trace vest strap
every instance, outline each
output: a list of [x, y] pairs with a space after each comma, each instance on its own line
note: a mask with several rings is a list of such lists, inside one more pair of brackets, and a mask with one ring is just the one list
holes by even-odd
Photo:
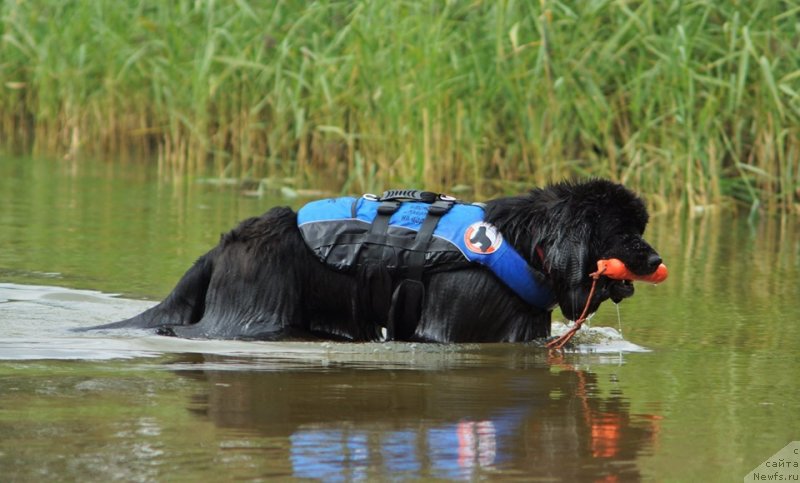
[[377, 210], [377, 215], [371, 227], [370, 233], [379, 234], [385, 234], [388, 228], [390, 217], [400, 208], [400, 201], [392, 200], [382, 201]]
[[425, 253], [438, 223], [442, 217], [451, 209], [454, 203], [453, 201], [439, 199], [431, 204], [428, 209], [427, 214], [415, 238], [410, 259], [410, 265], [407, 272], [407, 279], [417, 280], [421, 280], [424, 271]]
[[[363, 242], [368, 243], [379, 245], [384, 245], [387, 237], [387, 233], [391, 217], [400, 207], [400, 201], [390, 200], [392, 201], [382, 201], [377, 210], [377, 214], [373, 222], [369, 231], [364, 238]], [[363, 243], [359, 246], [359, 252], [363, 244]]]
[[387, 340], [392, 340], [399, 335], [404, 338], [409, 338], [415, 331], [420, 319], [424, 297], [424, 286], [422, 282], [425, 260], [425, 254], [436, 227], [440, 220], [452, 207], [455, 201], [439, 197], [428, 206], [427, 214], [414, 240], [409, 256], [405, 279], [397, 287], [393, 295], [387, 323]]

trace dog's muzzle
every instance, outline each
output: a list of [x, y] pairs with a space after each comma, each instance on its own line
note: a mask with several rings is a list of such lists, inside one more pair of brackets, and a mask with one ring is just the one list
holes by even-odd
[[610, 299], [615, 303], [620, 303], [624, 299], [630, 297], [634, 294], [634, 284], [629, 280], [614, 280], [609, 282], [608, 291]]

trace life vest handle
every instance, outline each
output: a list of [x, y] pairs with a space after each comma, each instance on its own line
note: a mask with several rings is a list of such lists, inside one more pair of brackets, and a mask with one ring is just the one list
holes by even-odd
[[439, 195], [433, 192], [427, 191], [408, 189], [391, 189], [391, 190], [384, 191], [378, 201], [403, 200], [408, 200], [419, 201], [427, 203], [432, 203], [439, 199]]

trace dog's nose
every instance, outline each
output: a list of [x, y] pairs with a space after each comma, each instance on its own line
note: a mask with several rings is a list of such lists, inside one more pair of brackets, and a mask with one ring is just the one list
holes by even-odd
[[657, 269], [662, 262], [662, 258], [656, 253], [653, 253], [649, 255], [647, 262], [649, 267], [654, 271]]

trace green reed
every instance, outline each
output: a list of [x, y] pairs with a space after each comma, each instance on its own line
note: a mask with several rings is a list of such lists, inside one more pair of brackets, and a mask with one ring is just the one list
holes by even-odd
[[73, 157], [90, 152], [137, 158], [156, 157], [164, 173], [246, 178], [280, 177], [360, 191], [392, 184], [447, 189], [466, 183], [477, 192], [508, 190], [572, 176], [606, 176], [647, 192], [655, 204], [689, 207], [724, 204], [730, 199], [775, 210], [798, 211], [800, 139], [800, 5], [791, 0], [715, 1], [600, 0], [588, 1], [273, 1], [232, 0], [136, 1], [0, 0], [0, 143]]

